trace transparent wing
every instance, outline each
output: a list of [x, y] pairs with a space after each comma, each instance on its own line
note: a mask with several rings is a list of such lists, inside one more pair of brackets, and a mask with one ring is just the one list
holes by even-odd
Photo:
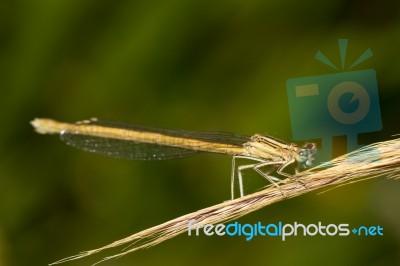
[[196, 153], [198, 151], [192, 150], [152, 144], [135, 142], [117, 139], [95, 137], [64, 132], [60, 136], [63, 141], [72, 146], [86, 151], [116, 158], [126, 159], [147, 160], [178, 158], [188, 156]]
[[[93, 125], [108, 128], [114, 128], [125, 129], [133, 132], [148, 133], [156, 133], [160, 136], [158, 140], [152, 140], [158, 143], [148, 143], [134, 140], [130, 138], [124, 139], [94, 136], [78, 130], [71, 131], [67, 130], [62, 131], [60, 135], [61, 140], [74, 147], [90, 152], [117, 158], [143, 160], [155, 160], [177, 158], [188, 156], [203, 151], [216, 152], [213, 147], [217, 144], [223, 147], [241, 149], [243, 144], [250, 139], [247, 137], [231, 133], [217, 132], [198, 132], [178, 130], [159, 129], [143, 126], [126, 124], [118, 122], [98, 121], [90, 121], [82, 125], [84, 126]], [[182, 148], [184, 142], [188, 140], [201, 141], [196, 145], [190, 148]], [[165, 142], [164, 137], [173, 137], [173, 141]]]

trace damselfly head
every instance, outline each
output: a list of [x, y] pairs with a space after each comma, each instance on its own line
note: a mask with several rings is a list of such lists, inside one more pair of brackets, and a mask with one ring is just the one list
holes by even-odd
[[301, 167], [305, 168], [310, 167], [311, 167], [314, 160], [315, 160], [315, 156], [317, 152], [317, 148], [315, 143], [305, 143], [302, 148], [296, 148], [295, 158]]

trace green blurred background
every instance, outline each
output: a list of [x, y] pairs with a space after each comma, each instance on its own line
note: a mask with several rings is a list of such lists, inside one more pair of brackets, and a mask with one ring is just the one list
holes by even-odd
[[[313, 58], [317, 50], [321, 50], [337, 65], [340, 61], [337, 38], [349, 38], [348, 62], [352, 62], [369, 47], [375, 55], [355, 69], [375, 69], [377, 73], [383, 124], [383, 131], [360, 135], [360, 142], [365, 144], [388, 139], [400, 130], [398, 121], [400, 74], [400, 8], [397, 1], [261, 1], [203, 1], [179, 0], [157, 1], [88, 1], [68, 0], [18, 1], [0, 2], [0, 119], [2, 126], [0, 132], [0, 265], [44, 265], [81, 251], [95, 248], [179, 216], [230, 199], [230, 157], [206, 154], [178, 160], [151, 162], [117, 160], [79, 151], [64, 145], [57, 137], [36, 135], [28, 122], [37, 117], [47, 117], [72, 122], [93, 117], [170, 128], [213, 131], [229, 131], [247, 135], [265, 133], [290, 141], [291, 133], [285, 83], [288, 78], [311, 76], [336, 72]], [[155, 247], [108, 262], [103, 265], [321, 265], [400, 265], [400, 182], [381, 178], [339, 188], [323, 194], [312, 193], [265, 208], [240, 219], [241, 223], [269, 222], [300, 223], [348, 223], [352, 225], [381, 225], [384, 229], [384, 237], [293, 237], [284, 242], [274, 238], [257, 238], [249, 242], [240, 237], [190, 237], [183, 235]], [[70, 263], [64, 265], [90, 265], [110, 252]]]

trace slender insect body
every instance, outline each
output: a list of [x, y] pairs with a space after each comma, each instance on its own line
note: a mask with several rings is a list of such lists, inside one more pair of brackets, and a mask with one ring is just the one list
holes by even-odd
[[[233, 156], [232, 162], [231, 187], [232, 198], [234, 198], [234, 191], [235, 173], [237, 172], [240, 192], [240, 196], [244, 196], [242, 177], [242, 170], [252, 169], [276, 186], [280, 179], [269, 175], [274, 169], [282, 177], [291, 177], [293, 175], [283, 172], [286, 167], [296, 161], [306, 167], [311, 166], [316, 150], [315, 144], [307, 144], [300, 148], [293, 144], [288, 144], [272, 137], [255, 134], [250, 138], [231, 133], [209, 132], [197, 132], [177, 130], [166, 130], [120, 123], [94, 120], [87, 120], [73, 124], [60, 122], [49, 119], [36, 119], [31, 122], [39, 134], [60, 134], [61, 139], [70, 145], [83, 150], [117, 158], [148, 160], [156, 160], [183, 157], [200, 151], [227, 154]], [[250, 164], [236, 166], [236, 159], [244, 159], [251, 160]]]

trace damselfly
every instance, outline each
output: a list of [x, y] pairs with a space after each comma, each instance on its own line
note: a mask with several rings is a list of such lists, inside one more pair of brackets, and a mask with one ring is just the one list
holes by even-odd
[[[153, 160], [183, 157], [198, 152], [208, 152], [232, 155], [231, 186], [231, 197], [234, 198], [234, 185], [237, 172], [240, 196], [244, 196], [243, 185], [243, 170], [252, 169], [279, 188], [280, 179], [269, 174], [274, 170], [283, 177], [294, 177], [293, 175], [282, 171], [289, 165], [297, 161], [301, 167], [311, 167], [316, 151], [316, 144], [308, 143], [300, 148], [293, 144], [288, 144], [273, 137], [256, 134], [251, 137], [247, 137], [231, 133], [217, 132], [198, 132], [178, 130], [158, 129], [144, 126], [132, 125], [116, 122], [99, 121], [95, 119], [87, 120], [73, 124], [60, 122], [49, 119], [36, 119], [31, 122], [37, 132], [43, 134], [60, 134], [61, 139], [70, 145], [83, 150], [112, 157], [143, 160]], [[247, 159], [253, 163], [237, 166], [237, 159]]]

